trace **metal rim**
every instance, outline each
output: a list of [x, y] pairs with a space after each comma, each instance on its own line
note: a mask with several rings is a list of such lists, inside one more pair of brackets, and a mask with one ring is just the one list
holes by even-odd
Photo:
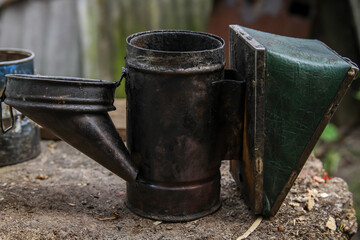
[[[214, 51], [222, 49], [225, 45], [225, 41], [221, 38], [215, 35], [208, 33], [194, 31], [182, 30], [157, 30], [155, 31], [148, 31], [136, 33], [131, 35], [126, 38], [126, 43], [130, 46], [136, 49], [154, 52], [172, 54], [172, 53], [177, 54], [181, 53], [182, 54], [189, 53], [189, 54], [193, 53], [208, 52]], [[164, 33], [178, 33], [196, 35], [200, 36], [209, 37], [219, 42], [220, 43], [219, 47], [210, 49], [194, 51], [168, 51], [156, 50], [147, 48], [143, 48], [132, 44], [131, 41], [137, 37], [147, 35], [161, 34]]]
[[91, 79], [83, 78], [70, 77], [60, 76], [51, 76], [37, 75], [17, 74], [7, 74], [5, 75], [7, 78], [18, 79], [25, 79], [29, 80], [30, 79], [36, 81], [47, 81], [63, 83], [64, 83], [65, 80], [67, 83], [82, 83], [80, 84], [86, 83], [92, 85], [115, 85], [115, 82], [110, 81], [106, 80]]
[[18, 64], [30, 61], [34, 59], [35, 55], [32, 51], [23, 49], [13, 48], [0, 48], [0, 52], [4, 52], [10, 54], [21, 54], [25, 57], [17, 60], [7, 61], [0, 61], [0, 66], [4, 66], [9, 65]]
[[185, 222], [195, 220], [209, 215], [214, 213], [219, 210], [222, 204], [221, 198], [218, 203], [211, 208], [207, 210], [198, 213], [183, 215], [184, 216], [168, 215], [159, 214], [153, 215], [154, 214], [149, 214], [143, 211], [132, 206], [130, 202], [126, 200], [125, 204], [128, 208], [130, 210], [134, 213], [138, 215], [149, 219], [162, 221], [169, 222]]
[[[136, 33], [127, 37], [126, 42], [127, 51], [126, 56], [126, 66], [145, 72], [155, 72], [163, 74], [191, 74], [203, 72], [204, 73], [223, 69], [225, 65], [225, 60], [224, 51], [225, 41], [221, 38], [215, 35], [195, 31], [177, 30], [160, 30], [158, 31], [149, 31]], [[184, 34], [188, 37], [194, 37], [194, 40], [201, 42], [203, 39], [209, 43], [208, 48], [190, 48], [187, 50], [181, 47], [177, 49], [169, 49], [169, 51], [165, 51], [161, 48], [157, 48], [138, 46], [132, 43], [133, 40], [138, 38], [141, 43], [141, 37], [154, 37], [154, 34], [166, 35], [167, 34]]]

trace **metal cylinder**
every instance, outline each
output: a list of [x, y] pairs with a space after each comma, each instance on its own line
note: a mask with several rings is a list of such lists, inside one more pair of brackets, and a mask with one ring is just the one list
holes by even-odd
[[[0, 134], [0, 167], [25, 161], [34, 158], [40, 154], [40, 135], [38, 127], [21, 113], [14, 110], [15, 121], [13, 130], [5, 134]], [[33, 74], [34, 70], [34, 54], [30, 51], [18, 49], [0, 49], [0, 91], [6, 84], [5, 79], [5, 75], [14, 73], [29, 74]], [[9, 108], [10, 107], [1, 102], [2, 106], [1, 106], [4, 125], [9, 125], [11, 121]]]
[[127, 206], [137, 214], [154, 219], [169, 221], [187, 221], [207, 215], [217, 210], [220, 206], [220, 159], [216, 159], [216, 121], [214, 103], [216, 95], [211, 83], [224, 78], [224, 41], [220, 38], [211, 34], [188, 31], [150, 31], [135, 34], [127, 37], [127, 47], [126, 66], [128, 70], [126, 81], [127, 107], [127, 136], [128, 146], [132, 159], [139, 168], [139, 174], [136, 183], [127, 183]]

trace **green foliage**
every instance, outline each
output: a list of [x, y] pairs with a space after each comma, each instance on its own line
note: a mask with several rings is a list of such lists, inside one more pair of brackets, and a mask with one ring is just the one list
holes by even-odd
[[356, 215], [358, 220], [358, 224], [360, 224], [360, 180], [358, 176], [354, 177], [353, 177], [351, 181], [349, 183], [349, 189], [353, 194], [354, 207], [356, 212]]
[[324, 168], [330, 175], [334, 175], [337, 173], [340, 161], [342, 157], [341, 154], [333, 149], [330, 149], [326, 154], [324, 160]]
[[355, 98], [356, 99], [360, 101], [360, 88], [355, 94], [354, 96]]
[[339, 140], [340, 136], [338, 130], [338, 129], [334, 124], [330, 123], [326, 126], [326, 127], [320, 138], [322, 140], [325, 142], [334, 142]]
[[[341, 154], [333, 149], [330, 149], [326, 154], [323, 160], [324, 167], [326, 171], [333, 175], [338, 171], [339, 164], [341, 159]], [[340, 137], [337, 126], [331, 123], [329, 123], [326, 127], [320, 138], [323, 142], [328, 143], [339, 141]]]

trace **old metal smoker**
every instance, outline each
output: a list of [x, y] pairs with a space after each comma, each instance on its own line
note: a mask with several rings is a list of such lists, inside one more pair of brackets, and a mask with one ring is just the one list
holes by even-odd
[[[18, 75], [8, 75], [5, 102], [14, 107], [70, 144], [127, 181], [127, 206], [139, 215], [155, 219], [171, 221], [187, 221], [207, 215], [217, 210], [220, 206], [220, 164], [222, 157], [219, 153], [223, 148], [218, 148], [217, 134], [218, 122], [216, 105], [219, 94], [218, 89], [223, 89], [224, 69], [224, 40], [211, 34], [186, 31], [152, 31], [132, 35], [127, 38], [126, 74], [127, 112], [127, 149], [117, 132], [107, 112], [113, 109], [114, 92], [119, 83], [97, 80], [57, 77]], [[228, 80], [237, 90], [240, 95], [242, 81]], [[222, 122], [226, 125], [225, 117]]]
[[[6, 103], [14, 107], [36, 122], [52, 131], [58, 136], [127, 181], [127, 206], [136, 213], [142, 216], [165, 221], [185, 221], [195, 219], [216, 211], [220, 206], [220, 160], [232, 159], [231, 170], [255, 214], [275, 215], [324, 128], [357, 72], [358, 68], [318, 41], [303, 40], [273, 35], [232, 25], [230, 33], [230, 66], [237, 71], [224, 71], [224, 40], [211, 34], [186, 31], [149, 31], [135, 34], [127, 37], [126, 76], [127, 110], [127, 148], [118, 134], [107, 112], [113, 110], [114, 92], [119, 83], [87, 79], [23, 75], [7, 75], [7, 87], [4, 98]], [[297, 154], [292, 159], [285, 157], [288, 150], [297, 147]], [[312, 96], [317, 96], [316, 100], [319, 107], [314, 113]], [[284, 140], [285, 133], [291, 133], [290, 137]], [[295, 128], [293, 118], [297, 119]], [[301, 144], [297, 140], [300, 136]]]

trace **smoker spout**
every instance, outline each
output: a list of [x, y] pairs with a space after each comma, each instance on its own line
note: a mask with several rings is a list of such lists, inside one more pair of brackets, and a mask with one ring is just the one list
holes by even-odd
[[134, 182], [137, 175], [137, 170], [134, 163], [130, 160], [130, 156], [112, 121], [107, 113], [96, 114], [88, 113], [59, 113], [50, 111], [45, 113], [33, 114], [25, 110], [20, 109], [24, 114], [36, 122], [52, 131], [53, 133], [66, 142], [91, 158], [128, 182]]
[[138, 171], [136, 165], [131, 160], [130, 155], [107, 112], [115, 109], [113, 102], [114, 92], [116, 87], [115, 83], [106, 81], [84, 79], [22, 75], [7, 75], [7, 86], [5, 103], [12, 106], [37, 123], [48, 129], [60, 138], [99, 163], [111, 171], [130, 183], [135, 181], [137, 176]]

